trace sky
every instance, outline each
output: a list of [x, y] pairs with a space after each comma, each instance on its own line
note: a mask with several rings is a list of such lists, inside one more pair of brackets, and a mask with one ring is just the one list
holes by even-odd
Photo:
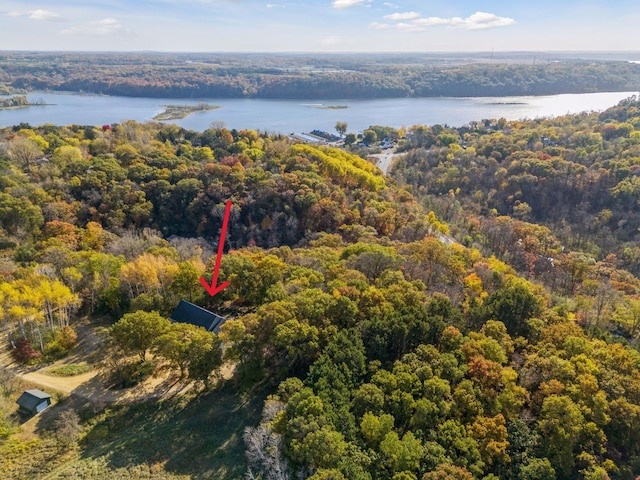
[[640, 2], [623, 0], [539, 0], [535, 1], [471, 0], [314, 0], [293, 2], [285, 0], [49, 0], [0, 0], [0, 50], [146, 51], [225, 52], [421, 52], [514, 51], [640, 51]]

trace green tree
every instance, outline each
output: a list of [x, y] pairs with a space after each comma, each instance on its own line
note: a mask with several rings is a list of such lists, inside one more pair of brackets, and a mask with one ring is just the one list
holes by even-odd
[[328, 469], [320, 469], [310, 477], [309, 476], [308, 480], [347, 480], [345, 476], [338, 470], [334, 469], [326, 470]]
[[336, 123], [335, 128], [340, 137], [344, 136], [348, 127], [347, 123], [345, 122], [340, 122], [340, 121]]
[[5, 419], [2, 411], [0, 411], [0, 441], [2, 441], [9, 437], [13, 430], [13, 427], [10, 422], [6, 419]]
[[192, 303], [194, 299], [194, 294], [200, 298], [202, 295], [202, 288], [199, 281], [200, 273], [191, 261], [186, 261], [178, 264], [178, 269], [169, 288], [178, 298], [187, 299]]
[[529, 331], [527, 321], [541, 313], [543, 303], [541, 299], [523, 279], [514, 279], [487, 298], [486, 303], [488, 311], [488, 317], [503, 322], [511, 336], [526, 336]]
[[412, 471], [417, 471], [421, 460], [424, 456], [424, 452], [420, 440], [416, 439], [413, 433], [409, 430], [401, 440], [396, 432], [393, 431], [386, 434], [380, 445], [380, 451], [383, 457], [385, 465], [393, 472]]
[[212, 372], [217, 371], [222, 365], [222, 345], [218, 336], [211, 332], [204, 332], [205, 334], [194, 335], [189, 340], [190, 359], [188, 369], [188, 377], [193, 380], [203, 382], [206, 388], [209, 386], [209, 380]]
[[318, 328], [310, 325], [305, 322], [300, 322], [295, 318], [277, 326], [274, 330], [274, 335], [273, 344], [286, 362], [287, 366], [294, 372], [304, 371], [304, 369], [312, 363], [318, 351], [319, 345], [319, 335]]
[[568, 396], [556, 395], [551, 395], [544, 399], [538, 425], [539, 433], [544, 440], [542, 443], [544, 452], [554, 468], [562, 475], [568, 476], [575, 462], [574, 448], [579, 442], [581, 433], [585, 425], [585, 419], [579, 407]]
[[159, 354], [168, 360], [179, 369], [181, 378], [186, 378], [187, 372], [190, 379], [200, 380], [208, 384], [207, 380], [212, 370], [218, 367], [221, 363], [220, 343], [213, 333], [208, 332], [204, 329], [191, 324], [173, 323], [157, 340]]
[[0, 192], [0, 227], [10, 234], [18, 236], [20, 238], [30, 237], [37, 234], [40, 228], [44, 223], [44, 219], [41, 208], [33, 204], [28, 198], [24, 197], [17, 198], [10, 194], [4, 192]]
[[363, 142], [368, 145], [370, 145], [374, 143], [378, 140], [377, 135], [375, 131], [370, 129], [368, 129], [363, 132]]
[[556, 473], [550, 462], [547, 458], [533, 458], [526, 464], [521, 465], [518, 477], [518, 480], [556, 480]]
[[357, 140], [356, 134], [350, 133], [346, 135], [344, 141], [345, 145], [350, 145], [354, 144]]
[[133, 162], [140, 154], [134, 146], [130, 144], [125, 144], [118, 146], [115, 150], [115, 156], [123, 165], [127, 166], [132, 164]]
[[60, 168], [64, 168], [67, 165], [73, 162], [83, 161], [82, 151], [77, 147], [69, 145], [64, 145], [55, 149], [53, 154], [52, 159]]
[[394, 417], [386, 413], [378, 417], [370, 412], [366, 412], [362, 418], [360, 428], [361, 433], [367, 443], [368, 444], [373, 447], [377, 446], [385, 437], [389, 433], [393, 430], [394, 424]]
[[292, 442], [292, 447], [297, 455], [304, 458], [306, 464], [313, 468], [335, 468], [345, 453], [347, 448], [347, 443], [345, 442], [342, 434], [325, 425], [319, 429], [311, 432], [305, 437], [301, 444], [296, 441]]
[[464, 468], [447, 464], [441, 464], [433, 471], [426, 473], [422, 478], [422, 480], [473, 480], [474, 476], [469, 471]]
[[110, 335], [116, 344], [126, 351], [137, 353], [140, 357], [141, 361], [145, 361], [147, 352], [152, 348], [158, 346], [158, 340], [170, 327], [171, 323], [157, 312], [152, 312], [138, 311], [131, 313], [127, 313], [117, 322], [110, 329]]
[[210, 162], [214, 160], [214, 156], [213, 152], [210, 147], [206, 146], [204, 147], [198, 147], [194, 148], [193, 153], [193, 160], [200, 162]]

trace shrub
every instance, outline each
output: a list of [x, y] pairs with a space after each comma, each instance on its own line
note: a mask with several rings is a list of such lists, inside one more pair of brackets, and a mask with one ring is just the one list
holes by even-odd
[[63, 356], [77, 344], [77, 334], [70, 326], [66, 326], [56, 331], [53, 336], [53, 340], [47, 343], [45, 349], [46, 354], [56, 357]]
[[90, 365], [86, 364], [70, 364], [48, 370], [47, 373], [52, 375], [61, 376], [73, 376], [88, 372], [94, 368]]
[[129, 310], [132, 312], [140, 311], [140, 310], [148, 312], [157, 311], [162, 311], [163, 303], [163, 298], [158, 294], [143, 293], [136, 297], [131, 300]]
[[31, 347], [31, 343], [27, 338], [22, 338], [16, 342], [16, 346], [12, 351], [12, 355], [18, 362], [23, 363], [29, 362], [31, 360], [41, 357], [42, 353], [36, 350]]
[[3, 414], [0, 410], [0, 440], [4, 440], [9, 437], [9, 436], [12, 432], [12, 429], [10, 424], [7, 420], [3, 418]]
[[141, 383], [153, 373], [156, 367], [156, 363], [149, 361], [145, 361], [143, 362], [125, 362], [117, 364], [111, 371], [111, 375], [110, 380], [114, 388], [118, 389], [123, 388], [129, 388]]
[[55, 339], [60, 345], [63, 348], [67, 351], [74, 347], [77, 343], [78, 337], [76, 332], [70, 326], [66, 326], [56, 332]]

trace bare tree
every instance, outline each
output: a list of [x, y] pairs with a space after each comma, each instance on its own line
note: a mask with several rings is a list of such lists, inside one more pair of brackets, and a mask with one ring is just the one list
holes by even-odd
[[120, 237], [115, 237], [105, 246], [105, 253], [109, 253], [115, 255], [124, 255], [128, 261], [139, 256], [147, 250], [148, 248], [162, 243], [162, 237], [160, 233], [151, 229], [137, 230], [133, 229], [129, 229], [122, 232]]
[[210, 123], [209, 128], [216, 130], [222, 130], [226, 128], [226, 125], [224, 121], [220, 120], [215, 120]]
[[216, 255], [210, 244], [203, 237], [195, 238], [191, 238], [174, 236], [169, 239], [169, 244], [177, 250], [180, 261], [186, 261], [198, 257], [204, 262], [206, 263], [211, 256]]
[[74, 410], [68, 409], [60, 412], [54, 423], [55, 435], [61, 446], [68, 446], [77, 440], [82, 430], [79, 417]]
[[274, 431], [271, 424], [277, 413], [285, 407], [281, 402], [274, 400], [267, 400], [263, 409], [262, 423], [256, 427], [246, 427], [243, 437], [247, 448], [245, 453], [249, 463], [249, 467], [246, 477], [250, 479], [261, 478], [265, 480], [287, 480], [291, 479], [288, 464], [282, 453], [282, 436]]
[[41, 157], [43, 153], [37, 143], [32, 140], [22, 137], [15, 137], [9, 144], [7, 152], [10, 158], [24, 167], [29, 167], [32, 162]]
[[21, 380], [13, 374], [4, 368], [0, 367], [0, 395], [5, 398], [9, 399], [9, 397], [13, 395], [20, 390], [21, 386]]

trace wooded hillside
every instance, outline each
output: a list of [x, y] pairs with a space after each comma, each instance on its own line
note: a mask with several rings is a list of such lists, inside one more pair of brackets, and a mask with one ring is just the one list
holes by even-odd
[[[22, 440], [7, 403], [0, 403], [0, 472], [14, 478], [51, 470], [70, 478], [104, 478], [119, 475], [178, 478], [349, 479], [632, 479], [640, 474], [640, 358], [640, 283], [632, 254], [638, 247], [637, 194], [638, 101], [631, 99], [604, 113], [525, 122], [485, 121], [455, 131], [441, 126], [416, 126], [407, 132], [393, 178], [385, 177], [369, 163], [347, 151], [300, 144], [253, 131], [213, 128], [197, 133], [173, 125], [126, 123], [108, 126], [18, 126], [2, 131], [0, 191], [0, 297], [4, 348], [21, 348], [26, 363], [44, 362], [73, 348], [75, 320], [81, 315], [109, 315], [107, 368], [118, 367], [122, 386], [161, 364], [174, 371], [178, 382], [198, 384], [192, 394], [127, 406], [95, 405], [80, 410], [75, 435]], [[219, 336], [170, 324], [165, 318], [181, 297], [229, 316]], [[233, 200], [227, 244], [219, 275], [231, 285], [213, 298], [206, 298], [198, 277], [211, 275], [226, 201]], [[236, 368], [228, 380], [215, 379], [222, 363]], [[65, 452], [52, 464], [47, 448]], [[459, 242], [442, 243], [444, 234], [452, 234]], [[157, 438], [169, 439], [151, 451]]]
[[0, 56], [0, 83], [21, 90], [52, 90], [140, 97], [181, 98], [275, 98], [298, 99], [340, 99], [454, 96], [485, 96], [540, 95], [613, 91], [637, 91], [640, 87], [640, 65], [621, 61], [596, 61], [559, 57], [563, 60], [543, 59], [537, 62], [511, 61], [508, 57], [500, 60], [432, 57], [428, 55], [329, 55], [309, 57], [304, 55], [214, 54], [125, 54], [4, 52]]

